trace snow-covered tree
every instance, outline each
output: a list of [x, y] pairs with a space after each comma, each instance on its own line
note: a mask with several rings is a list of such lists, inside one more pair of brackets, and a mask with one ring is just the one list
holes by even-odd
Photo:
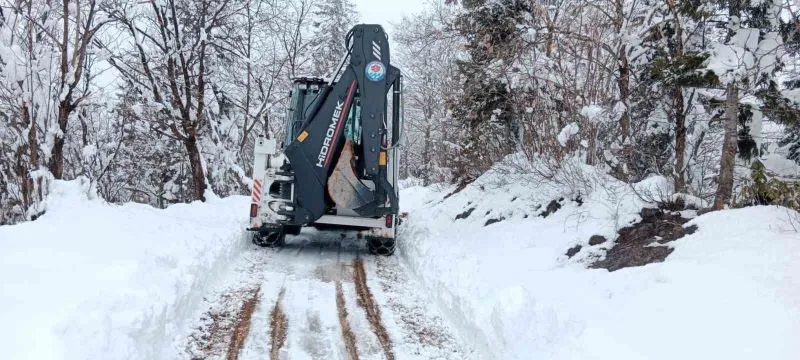
[[228, 0], [185, 1], [181, 0], [153, 1], [142, 4], [117, 6], [111, 13], [130, 40], [128, 46], [119, 50], [108, 49], [113, 53], [109, 59], [125, 79], [132, 92], [130, 96], [136, 96], [140, 103], [132, 113], [140, 121], [147, 122], [153, 134], [181, 143], [187, 156], [191, 182], [191, 200], [205, 200], [211, 190], [208, 183], [209, 164], [219, 152], [210, 152], [202, 147], [215, 143], [217, 125], [224, 127], [218, 117], [221, 110], [222, 99], [214, 97], [214, 73], [218, 70], [217, 63], [225, 60], [223, 54], [228, 53], [225, 42], [230, 34], [222, 30], [224, 25], [232, 19], [236, 7]]
[[467, 58], [456, 60], [459, 91], [452, 96], [449, 102], [453, 117], [461, 123], [461, 135], [465, 141], [456, 167], [457, 177], [464, 182], [474, 179], [495, 162], [517, 149], [521, 128], [513, 98], [512, 89], [505, 81], [517, 56], [522, 49], [523, 24], [532, 11], [529, 1], [512, 0], [488, 1], [484, 0], [462, 1], [463, 10], [455, 18], [454, 27], [466, 41]]
[[312, 13], [312, 26], [313, 30], [311, 44], [314, 65], [313, 70], [315, 76], [328, 78], [335, 74], [347, 50], [345, 46], [346, 35], [359, 19], [355, 4], [350, 0], [317, 0]]
[[65, 0], [56, 2], [48, 1], [5, 1], [0, 6], [0, 110], [5, 118], [0, 127], [0, 149], [3, 155], [0, 161], [0, 184], [4, 190], [0, 195], [0, 208], [4, 215], [0, 217], [0, 223], [32, 218], [45, 209], [37, 205], [44, 199], [46, 190], [43, 180], [50, 178], [63, 179], [67, 170], [65, 144], [69, 126], [90, 105], [91, 95], [88, 83], [93, 80], [86, 67], [92, 56], [92, 41], [97, 33], [108, 21], [100, 11], [100, 1], [73, 2]]
[[459, 151], [457, 141], [452, 135], [458, 133], [458, 124], [450, 117], [446, 108], [446, 101], [456, 87], [454, 58], [458, 55], [460, 42], [456, 34], [448, 27], [453, 18], [454, 9], [438, 4], [434, 4], [422, 12], [406, 18], [393, 29], [393, 40], [397, 45], [393, 58], [396, 65], [403, 70], [404, 78], [404, 98], [405, 128], [402, 175], [420, 178], [425, 185], [435, 182], [451, 181], [455, 157]]
[[[738, 0], [732, 0], [723, 3], [724, 11], [718, 14], [726, 25], [726, 33], [718, 39], [712, 39], [710, 50], [711, 56], [707, 65], [719, 78], [720, 82], [726, 89], [724, 136], [718, 181], [718, 187], [713, 207], [719, 210], [730, 203], [733, 193], [736, 154], [746, 160], [759, 156], [761, 151], [759, 147], [761, 125], [765, 108], [762, 97], [775, 87], [777, 74], [784, 66], [786, 52], [781, 28], [785, 21], [781, 13], [785, 11], [788, 4], [782, 0], [768, 0], [747, 2]], [[748, 96], [755, 96], [755, 100], [749, 100]]]

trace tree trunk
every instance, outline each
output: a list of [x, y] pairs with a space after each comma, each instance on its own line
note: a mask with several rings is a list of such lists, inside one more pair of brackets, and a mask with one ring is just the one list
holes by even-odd
[[205, 202], [205, 196], [206, 182], [205, 175], [201, 160], [201, 156], [197, 145], [196, 138], [192, 136], [188, 136], [183, 142], [189, 156], [190, 163], [192, 174], [194, 199]]
[[675, 191], [677, 193], [686, 193], [685, 172], [686, 135], [686, 130], [684, 104], [684, 100], [682, 88], [680, 85], [676, 85], [673, 91], [676, 127], [675, 150], [676, 151], [675, 168], [673, 172]]
[[63, 179], [64, 167], [64, 159], [63, 150], [67, 127], [68, 118], [70, 114], [69, 101], [69, 96], [68, 99], [63, 100], [59, 103], [58, 112], [58, 117], [57, 121], [60, 132], [59, 136], [55, 137], [51, 154], [50, 163], [49, 165], [50, 171], [55, 179]]
[[630, 112], [628, 108], [629, 102], [630, 69], [628, 59], [625, 50], [625, 46], [623, 46], [620, 52], [619, 60], [620, 58], [620, 76], [618, 82], [618, 86], [620, 93], [620, 101], [625, 105], [625, 109], [619, 120], [620, 128], [622, 132], [622, 143], [625, 144], [630, 134]]
[[426, 115], [426, 123], [425, 127], [423, 143], [422, 162], [422, 172], [423, 186], [428, 186], [430, 182], [432, 166], [431, 151], [431, 131], [430, 117]]
[[597, 151], [597, 131], [596, 127], [589, 122], [587, 122], [585, 128], [587, 129], [586, 133], [590, 135], [588, 142], [588, 147], [585, 161], [587, 165], [591, 165], [593, 166], [597, 164], [595, 155]]
[[38, 128], [31, 115], [28, 105], [22, 105], [22, 115], [23, 123], [29, 124], [27, 144], [19, 148], [15, 170], [19, 177], [23, 199], [23, 207], [26, 213], [37, 204], [42, 199], [41, 178], [34, 182], [30, 175], [31, 171], [39, 168], [39, 146], [37, 134]]
[[724, 140], [723, 144], [718, 185], [713, 210], [721, 210], [729, 203], [732, 197], [734, 168], [737, 142], [738, 104], [738, 89], [734, 83], [728, 84], [726, 104], [726, 115], [724, 127]]
[[[627, 139], [630, 135], [630, 113], [628, 107], [629, 103], [630, 69], [629, 61], [627, 55], [627, 48], [624, 42], [619, 47], [618, 57], [619, 63], [619, 69], [620, 75], [618, 81], [618, 86], [620, 94], [620, 101], [625, 105], [625, 109], [619, 120], [620, 127], [622, 131], [622, 143], [625, 144]], [[615, 3], [615, 16], [614, 20], [615, 28], [618, 34], [622, 31], [625, 19], [625, 14], [624, 1], [618, 0]]]
[[401, 152], [401, 162], [399, 166], [400, 166], [400, 178], [403, 179], [408, 178], [410, 174], [409, 165], [409, 155], [410, 151], [407, 150], [409, 149], [403, 149], [406, 150]]

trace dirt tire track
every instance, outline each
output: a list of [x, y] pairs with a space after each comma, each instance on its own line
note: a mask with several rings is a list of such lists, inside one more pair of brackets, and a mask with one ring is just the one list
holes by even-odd
[[355, 336], [347, 318], [348, 315], [345, 302], [342, 286], [340, 281], [336, 281], [336, 301], [340, 325], [342, 330], [342, 334], [349, 357], [350, 360], [359, 360]]
[[[198, 360], [217, 356], [235, 360], [239, 356], [231, 354], [232, 345], [230, 341], [236, 337], [237, 332], [249, 330], [249, 319], [254, 309], [261, 287], [238, 289], [222, 294], [220, 298], [222, 306], [218, 308], [213, 307], [206, 312], [201, 320], [209, 319], [210, 323], [201, 326], [195, 329], [193, 334], [189, 336], [189, 344], [186, 351], [191, 354], [191, 360]], [[250, 314], [243, 314], [248, 310]]]
[[364, 267], [363, 260], [359, 257], [354, 260], [353, 265], [354, 270], [353, 275], [359, 305], [366, 310], [367, 319], [374, 333], [378, 339], [388, 360], [394, 360], [395, 358], [392, 347], [392, 343], [389, 334], [382, 322], [380, 310], [376, 303], [372, 294], [367, 285], [366, 273]]
[[375, 273], [382, 294], [378, 294], [381, 299], [386, 302], [383, 309], [392, 313], [397, 324], [405, 330], [399, 345], [395, 347], [410, 347], [410, 352], [418, 355], [430, 351], [442, 354], [436, 359], [474, 359], [469, 355], [474, 354], [469, 347], [459, 341], [455, 333], [445, 325], [449, 322], [439, 314], [430, 314], [427, 309], [430, 299], [412, 293], [420, 288], [414, 286], [410, 288], [406, 285], [415, 281], [408, 274], [408, 269], [401, 268], [397, 259], [382, 257], [377, 257], [375, 261]]
[[271, 319], [270, 324], [270, 360], [279, 360], [280, 350], [285, 343], [287, 337], [288, 323], [288, 318], [283, 309], [282, 300], [286, 289], [281, 289], [270, 316]]
[[250, 296], [244, 301], [238, 314], [229, 345], [226, 360], [238, 360], [239, 355], [243, 347], [249, 331], [252, 316], [259, 301], [260, 286], [253, 291], [251, 291]]

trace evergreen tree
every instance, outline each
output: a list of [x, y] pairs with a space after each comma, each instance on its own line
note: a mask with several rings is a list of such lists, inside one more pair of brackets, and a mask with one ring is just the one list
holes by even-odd
[[453, 117], [462, 124], [462, 136], [465, 141], [455, 175], [463, 181], [470, 181], [489, 167], [494, 162], [514, 150], [518, 139], [519, 126], [517, 124], [510, 86], [501, 80], [507, 68], [501, 65], [513, 63], [515, 58], [519, 53], [523, 35], [520, 24], [524, 23], [532, 11], [530, 2], [519, 0], [501, 0], [497, 1], [477, 0], [467, 0], [462, 2], [464, 12], [455, 20], [455, 27], [459, 34], [467, 40], [466, 49], [469, 55], [469, 59], [456, 61], [460, 89], [455, 98], [449, 102]]
[[332, 77], [337, 70], [347, 50], [345, 40], [348, 33], [358, 20], [359, 16], [354, 3], [350, 0], [320, 0], [313, 12], [313, 34], [311, 42], [313, 57], [314, 76]]
[[[703, 48], [703, 38], [696, 35], [698, 29], [702, 29], [704, 19], [711, 15], [697, 7], [697, 2], [692, 0], [683, 1], [651, 2], [646, 4], [657, 16], [655, 21], [647, 26], [647, 35], [639, 45], [642, 56], [638, 66], [641, 91], [634, 92], [634, 101], [638, 106], [636, 113], [641, 120], [649, 118], [650, 112], [657, 108], [664, 112], [668, 120], [666, 124], [655, 122], [647, 124], [638, 141], [647, 145], [638, 147], [644, 151], [644, 155], [634, 160], [631, 165], [638, 177], [654, 170], [661, 172], [663, 167], [671, 168], [676, 193], [689, 192], [687, 181], [687, 170], [692, 162], [690, 147], [687, 144], [696, 119], [688, 116], [696, 98], [695, 93], [687, 89], [717, 86], [718, 80], [714, 73], [704, 69], [704, 63], [710, 55]], [[672, 154], [669, 164], [659, 161]], [[653, 159], [657, 160], [655, 164], [651, 163]]]
[[[786, 21], [781, 15], [786, 2], [775, 0], [754, 1], [734, 0], [716, 2], [724, 10], [720, 15], [724, 16], [727, 32], [722, 39], [713, 39], [710, 49], [712, 55], [708, 64], [709, 69], [713, 70], [727, 88], [725, 136], [718, 180], [719, 185], [714, 205], [715, 209], [720, 209], [729, 203], [732, 195], [734, 166], [736, 154], [742, 159], [748, 161], [762, 154], [759, 147], [761, 123], [765, 114], [775, 115], [778, 109], [768, 107], [782, 103], [777, 100], [776, 88], [778, 74], [784, 68], [785, 54], [784, 35], [781, 33]], [[753, 95], [759, 104], [748, 103], [740, 104], [745, 97]]]

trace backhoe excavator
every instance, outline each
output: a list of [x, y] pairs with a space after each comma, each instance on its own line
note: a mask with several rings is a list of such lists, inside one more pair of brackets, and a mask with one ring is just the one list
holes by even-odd
[[291, 100], [283, 140], [258, 137], [254, 150], [253, 183], [249, 226], [255, 245], [278, 248], [284, 244], [286, 235], [298, 235], [303, 227], [311, 226], [328, 230], [340, 228], [357, 231], [366, 240], [369, 251], [374, 254], [388, 256], [394, 254], [396, 230], [399, 222], [398, 162], [402, 123], [402, 76], [400, 70], [391, 65], [388, 38], [381, 25], [358, 24], [349, 31], [345, 40], [347, 53], [333, 78], [328, 81], [318, 78], [294, 78], [290, 96]]

